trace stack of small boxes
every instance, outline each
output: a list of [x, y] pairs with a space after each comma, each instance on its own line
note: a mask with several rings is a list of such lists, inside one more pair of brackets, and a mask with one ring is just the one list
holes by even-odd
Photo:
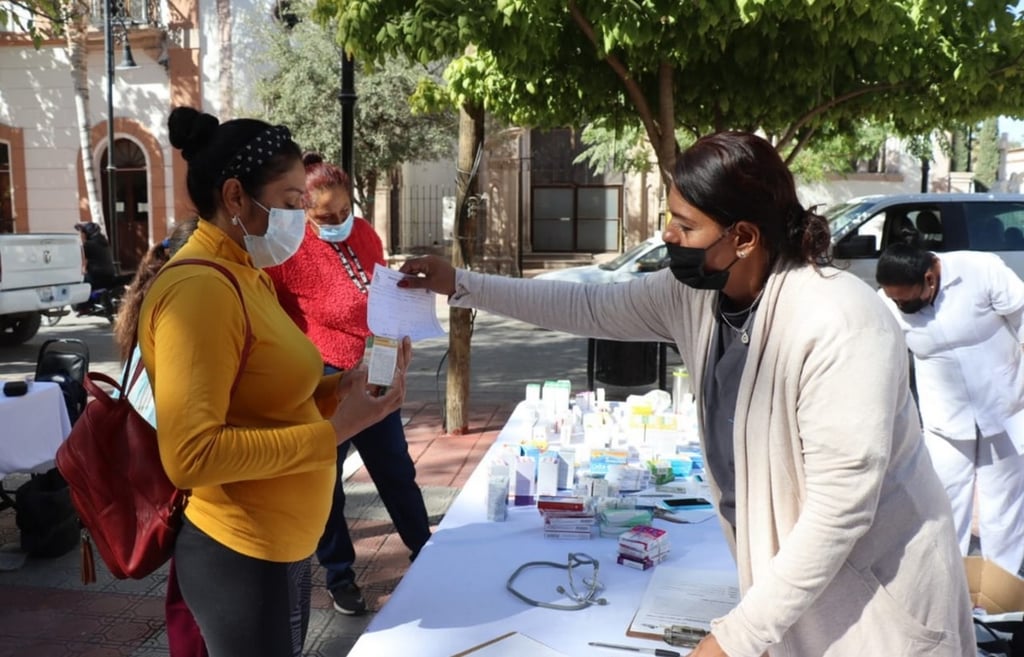
[[666, 559], [670, 548], [668, 537], [664, 530], [648, 526], [637, 526], [620, 535], [618, 542], [619, 555], [617, 559], [618, 563], [638, 569], [643, 570], [650, 568]]
[[537, 503], [538, 509], [544, 519], [544, 538], [575, 539], [590, 539], [592, 535], [592, 529], [595, 523], [595, 514], [584, 499], [576, 497], [551, 497], [541, 496]]

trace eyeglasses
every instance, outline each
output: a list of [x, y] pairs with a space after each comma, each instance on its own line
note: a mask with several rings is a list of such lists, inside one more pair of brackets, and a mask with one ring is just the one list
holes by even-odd
[[[569, 553], [567, 564], [549, 561], [532, 561], [519, 566], [508, 579], [506, 585], [507, 590], [521, 600], [532, 606], [558, 610], [581, 610], [595, 604], [606, 605], [608, 600], [597, 596], [604, 588], [598, 579], [599, 561], [584, 553]], [[568, 570], [569, 587], [558, 585], [555, 590], [575, 602], [575, 604], [556, 604], [533, 599], [514, 589], [514, 582], [519, 575], [526, 570], [534, 567], [550, 567]], [[585, 588], [582, 592], [578, 587], [574, 569], [581, 567], [593, 567], [590, 576], [580, 575], [580, 581]]]

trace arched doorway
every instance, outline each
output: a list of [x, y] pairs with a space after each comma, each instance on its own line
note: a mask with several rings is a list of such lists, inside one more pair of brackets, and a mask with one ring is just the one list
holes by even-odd
[[[106, 226], [108, 235], [113, 235], [116, 229], [117, 253], [121, 271], [134, 271], [149, 247], [150, 208], [146, 159], [144, 152], [134, 141], [121, 138], [114, 141], [115, 192], [116, 208], [115, 227], [110, 226], [109, 218]], [[109, 208], [109, 186], [107, 180], [107, 151], [101, 157], [103, 208]]]

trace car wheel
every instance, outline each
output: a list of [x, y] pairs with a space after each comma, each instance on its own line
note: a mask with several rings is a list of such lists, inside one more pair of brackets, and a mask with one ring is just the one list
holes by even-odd
[[10, 347], [19, 345], [29, 340], [37, 334], [41, 324], [41, 314], [37, 312], [30, 312], [0, 316], [0, 347]]

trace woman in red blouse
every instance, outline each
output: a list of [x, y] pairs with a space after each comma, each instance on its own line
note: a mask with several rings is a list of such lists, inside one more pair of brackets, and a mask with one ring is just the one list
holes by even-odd
[[[280, 266], [266, 269], [274, 282], [281, 305], [320, 350], [327, 373], [352, 368], [362, 360], [366, 337], [371, 334], [367, 325], [367, 295], [375, 264], [385, 264], [382, 242], [369, 222], [353, 215], [351, 183], [345, 172], [314, 154], [305, 155], [307, 233], [297, 254]], [[421, 492], [415, 481], [415, 467], [409, 454], [399, 410], [338, 446], [338, 470], [340, 474], [350, 441], [355, 445], [398, 532], [414, 558], [430, 536], [429, 520]], [[338, 612], [351, 615], [365, 613], [366, 607], [352, 567], [356, 556], [344, 514], [345, 494], [340, 476], [335, 486], [332, 507], [324, 533], [317, 548], [317, 558], [326, 571], [326, 586]]]

